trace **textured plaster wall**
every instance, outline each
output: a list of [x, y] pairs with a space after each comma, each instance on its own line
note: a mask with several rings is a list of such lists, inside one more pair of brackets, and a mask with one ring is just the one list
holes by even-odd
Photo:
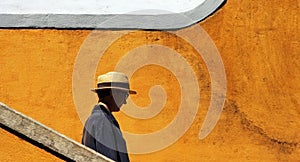
[[10, 133], [2, 129], [0, 129], [1, 139], [1, 155], [0, 157], [1, 161], [7, 162], [12, 161], [33, 161], [31, 160], [40, 161], [52, 161], [54, 162], [59, 161], [63, 161], [58, 158], [43, 150], [19, 138], [13, 134]]
[[[163, 32], [137, 31], [120, 38], [104, 54], [103, 61], [111, 62], [105, 65], [101, 62], [96, 74], [112, 70], [117, 60], [129, 49], [133, 46], [155, 43], [169, 46], [180, 51], [182, 55], [190, 61], [195, 72], [199, 74], [199, 81], [201, 92], [201, 104], [194, 123], [182, 138], [168, 148], [154, 153], [142, 155], [130, 155], [131, 161], [277, 161], [298, 161], [300, 157], [300, 141], [299, 126], [300, 108], [299, 104], [300, 92], [300, 49], [299, 2], [294, 0], [282, 1], [277, 0], [271, 1], [246, 1], [231, 0], [216, 14], [200, 24], [212, 38], [220, 52], [225, 68], [227, 76], [227, 97], [223, 112], [217, 125], [210, 135], [203, 140], [198, 140], [198, 134], [209, 104], [210, 91], [210, 79], [203, 60], [190, 48], [174, 36]], [[6, 104], [50, 127], [80, 142], [83, 126], [77, 114], [72, 97], [72, 74], [74, 62], [81, 45], [91, 31], [87, 30], [71, 30], [29, 29], [17, 30], [1, 29], [0, 34], [0, 63], [1, 67], [0, 88], [0, 101]], [[132, 98], [136, 103], [142, 106], [149, 104], [148, 91], [151, 85], [159, 83], [163, 85], [168, 95], [168, 99], [164, 110], [156, 117], [150, 120], [142, 121], [129, 118], [122, 113], [116, 114], [122, 129], [139, 133], [145, 133], [160, 129], [173, 119], [177, 112], [179, 103], [177, 94], [179, 85], [173, 75], [165, 69], [154, 66], [148, 66], [136, 72], [131, 81], [133, 89], [138, 90], [139, 94]], [[53, 161], [54, 157], [43, 151], [33, 147], [1, 129], [0, 136], [5, 139], [0, 141], [0, 161]]]

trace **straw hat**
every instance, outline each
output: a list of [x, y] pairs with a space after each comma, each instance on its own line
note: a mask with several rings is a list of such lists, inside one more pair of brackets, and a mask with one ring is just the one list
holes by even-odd
[[130, 93], [128, 94], [136, 94], [136, 91], [130, 90], [128, 78], [124, 73], [118, 72], [109, 72], [105, 74], [103, 74], [98, 76], [97, 81], [97, 88], [92, 89], [93, 92], [97, 92], [98, 90], [105, 89], [117, 89], [127, 91]]

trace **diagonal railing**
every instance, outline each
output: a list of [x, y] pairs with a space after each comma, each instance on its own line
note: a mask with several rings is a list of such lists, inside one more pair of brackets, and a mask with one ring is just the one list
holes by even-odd
[[15, 110], [0, 102], [0, 127], [8, 131], [34, 145], [37, 147], [41, 148], [59, 158], [66, 161], [93, 162], [104, 162], [113, 161], [106, 157], [89, 148], [88, 148], [81, 144], [52, 129], [19, 112]]

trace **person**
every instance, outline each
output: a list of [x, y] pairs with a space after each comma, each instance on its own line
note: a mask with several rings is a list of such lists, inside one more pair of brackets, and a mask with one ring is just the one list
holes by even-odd
[[130, 90], [127, 76], [123, 73], [117, 72], [108, 72], [108, 73], [98, 76], [97, 81], [97, 88], [93, 89], [93, 92], [97, 93], [99, 99], [97, 104], [94, 107], [91, 114], [87, 120], [84, 127], [82, 139], [82, 144], [94, 150], [115, 161], [121, 162], [125, 162], [129, 161], [127, 150], [126, 143], [122, 135], [119, 125], [112, 112], [118, 112], [124, 103], [126, 105], [126, 100], [129, 94], [136, 94], [136, 91]]

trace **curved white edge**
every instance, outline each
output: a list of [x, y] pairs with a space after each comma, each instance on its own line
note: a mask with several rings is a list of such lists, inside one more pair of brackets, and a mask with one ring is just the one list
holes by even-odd
[[[201, 4], [194, 9], [183, 13], [177, 13], [153, 15], [140, 15], [126, 14], [112, 15], [108, 15], [68, 14], [0, 14], [0, 28], [63, 28], [83, 28], [90, 29], [88, 28], [97, 29], [156, 29], [161, 30], [174, 29], [178, 29], [187, 27], [203, 20], [207, 17], [213, 13], [223, 5], [227, 0], [207, 0]], [[117, 19], [112, 17], [117, 17], [118, 22], [109, 20], [115, 20]]]

